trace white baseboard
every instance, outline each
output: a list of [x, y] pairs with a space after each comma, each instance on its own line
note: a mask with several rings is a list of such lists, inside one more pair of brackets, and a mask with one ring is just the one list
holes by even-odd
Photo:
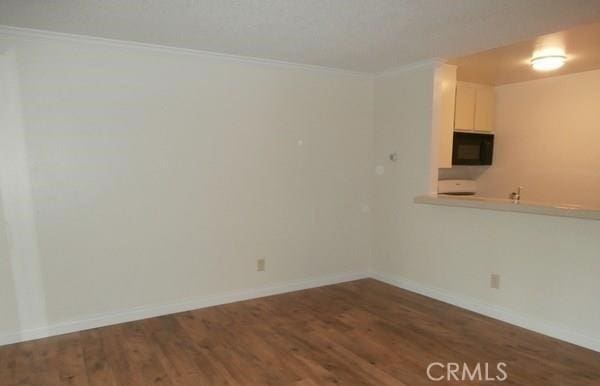
[[573, 331], [561, 326], [527, 316], [506, 308], [483, 302], [479, 300], [462, 295], [451, 293], [444, 289], [427, 286], [421, 284], [398, 276], [385, 273], [373, 272], [369, 275], [373, 278], [400, 288], [413, 292], [481, 314], [496, 319], [551, 337], [583, 347], [600, 352], [600, 339], [582, 334], [578, 332]]
[[289, 292], [345, 282], [369, 277], [367, 272], [346, 272], [312, 278], [303, 279], [235, 291], [199, 297], [171, 303], [147, 306], [137, 307], [131, 309], [90, 316], [84, 319], [65, 322], [39, 328], [24, 330], [11, 334], [0, 335], [0, 346], [79, 331], [154, 317], [240, 301]]
[[111, 325], [154, 317], [267, 296], [328, 285], [371, 277], [380, 281], [496, 319], [570, 343], [600, 352], [600, 339], [582, 334], [551, 323], [520, 314], [512, 310], [483, 302], [461, 295], [453, 294], [444, 289], [427, 286], [395, 275], [377, 272], [346, 272], [312, 278], [302, 279], [281, 283], [210, 295], [170, 303], [139, 307], [91, 316], [84, 319], [65, 322], [39, 328], [24, 330], [11, 334], [0, 335], [0, 346]]

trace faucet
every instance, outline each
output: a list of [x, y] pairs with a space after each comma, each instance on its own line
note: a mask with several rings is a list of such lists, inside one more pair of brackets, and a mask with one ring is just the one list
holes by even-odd
[[521, 193], [522, 189], [524, 188], [523, 186], [519, 186], [517, 192], [512, 192], [510, 196], [510, 197], [514, 204], [516, 204], [520, 203]]

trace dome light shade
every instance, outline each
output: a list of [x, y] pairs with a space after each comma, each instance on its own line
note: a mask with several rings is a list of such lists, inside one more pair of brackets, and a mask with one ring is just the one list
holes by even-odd
[[531, 60], [531, 65], [534, 70], [539, 71], [550, 71], [555, 70], [563, 66], [566, 60], [566, 56], [563, 54], [548, 54], [544, 55], [534, 56]]

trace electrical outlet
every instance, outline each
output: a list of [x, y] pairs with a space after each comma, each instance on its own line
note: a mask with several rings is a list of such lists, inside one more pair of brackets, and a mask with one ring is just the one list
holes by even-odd
[[500, 275], [498, 274], [491, 274], [490, 284], [491, 288], [498, 289], [500, 288]]
[[265, 271], [266, 267], [266, 262], [264, 258], [260, 258], [262, 259], [257, 259], [257, 271]]

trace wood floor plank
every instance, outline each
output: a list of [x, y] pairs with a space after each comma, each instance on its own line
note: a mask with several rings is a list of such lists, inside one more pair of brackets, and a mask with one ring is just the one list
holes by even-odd
[[426, 375], [427, 366], [434, 362], [456, 362], [473, 368], [479, 363], [506, 363], [509, 378], [503, 382], [476, 380], [464, 384], [476, 385], [579, 386], [600, 386], [600, 353], [569, 344], [369, 279], [351, 282], [218, 306], [8, 346], [0, 347], [0, 386], [151, 386], [198, 386], [293, 385], [297, 386], [334, 385], [430, 385], [463, 384], [454, 380], [430, 381]]
[[60, 385], [59, 363], [58, 348], [53, 339], [48, 339], [35, 343], [33, 347], [31, 367], [32, 385], [41, 386], [56, 386]]
[[117, 383], [106, 353], [103, 339], [100, 333], [97, 329], [86, 331], [80, 334], [83, 351], [83, 356], [88, 376], [90, 386], [117, 386]]
[[0, 385], [5, 386], [16, 386], [16, 355], [19, 345], [9, 345], [11, 346], [0, 347]]
[[33, 348], [35, 344], [34, 342], [26, 342], [17, 346], [17, 349], [15, 355], [16, 365], [15, 380], [15, 384], [19, 386], [31, 386], [33, 383], [33, 372], [30, 370], [33, 368], [32, 363]]
[[57, 363], [60, 385], [81, 386], [89, 386], [88, 376], [83, 357], [83, 352], [79, 338], [79, 332], [58, 337], [57, 342]]
[[119, 326], [122, 333], [123, 345], [131, 370], [138, 374], [144, 385], [156, 385], [173, 386], [173, 384], [167, 375], [167, 373], [163, 367], [155, 354], [151, 340], [146, 335], [144, 331], [142, 322], [136, 322], [132, 323], [126, 323]]
[[125, 385], [132, 386], [144, 386], [143, 379], [141, 379], [140, 374], [131, 369], [130, 360], [124, 348], [124, 338], [119, 325], [116, 326], [111, 326], [99, 329], [99, 333], [103, 342], [106, 358], [107, 365], [112, 369], [113, 375], [117, 385], [121, 386]]
[[211, 379], [203, 373], [194, 360], [196, 353], [189, 338], [181, 333], [181, 328], [173, 317], [165, 317], [151, 319], [144, 321], [145, 328], [155, 342], [158, 353], [158, 357], [173, 383], [177, 385], [199, 385], [210, 384]]

